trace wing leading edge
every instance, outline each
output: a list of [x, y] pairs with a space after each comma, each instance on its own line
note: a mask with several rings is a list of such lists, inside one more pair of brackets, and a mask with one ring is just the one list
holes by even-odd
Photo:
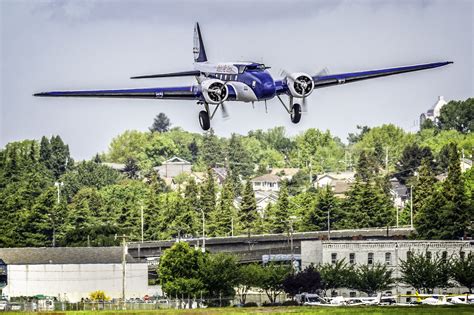
[[58, 91], [46, 92], [34, 94], [34, 96], [43, 97], [86, 97], [109, 98], [128, 98], [151, 99], [173, 99], [194, 100], [198, 100], [201, 96], [201, 92], [199, 88], [195, 86], [183, 86], [181, 87], [149, 88], [133, 89], [107, 90], [77, 91]]
[[454, 63], [451, 61], [447, 61], [445, 62], [440, 62], [423, 64], [408, 66], [390, 68], [357, 72], [337, 74], [332, 75], [318, 76], [314, 76], [313, 79], [315, 84], [315, 88], [321, 88], [336, 85], [353, 82], [370, 79], [393, 75], [435, 68]]

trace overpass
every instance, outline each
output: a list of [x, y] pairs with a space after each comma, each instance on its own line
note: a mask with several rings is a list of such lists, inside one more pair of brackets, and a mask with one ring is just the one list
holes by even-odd
[[[407, 239], [409, 235], [415, 232], [412, 228], [406, 227], [398, 228], [389, 227], [385, 228], [375, 228], [344, 230], [325, 231], [303, 232], [298, 232], [290, 234], [273, 234], [251, 235], [250, 236], [244, 235], [228, 237], [213, 237], [205, 238], [205, 246], [208, 251], [212, 253], [222, 252], [234, 254], [238, 256], [241, 263], [260, 262], [263, 255], [297, 255], [301, 254], [301, 241], [306, 240], [386, 240], [390, 239], [394, 240]], [[162, 255], [163, 251], [171, 247], [178, 239], [172, 240], [133, 242], [128, 243], [128, 251], [133, 257], [141, 259], [149, 258], [158, 258]], [[203, 243], [203, 238], [193, 238], [189, 239], [180, 239], [180, 241], [184, 241], [195, 247], [202, 247]]]

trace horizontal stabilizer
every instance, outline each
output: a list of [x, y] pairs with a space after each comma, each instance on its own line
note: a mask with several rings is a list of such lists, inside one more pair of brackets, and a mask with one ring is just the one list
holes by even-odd
[[152, 75], [136, 76], [130, 78], [132, 79], [138, 79], [157, 78], [174, 77], [193, 76], [198, 76], [202, 73], [200, 71], [196, 70], [191, 70], [193, 71], [187, 71], [170, 73], [156, 74]]

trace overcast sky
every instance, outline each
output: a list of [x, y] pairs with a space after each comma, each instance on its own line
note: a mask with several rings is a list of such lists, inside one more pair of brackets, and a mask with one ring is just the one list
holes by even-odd
[[193, 84], [193, 78], [129, 80], [129, 76], [192, 69], [192, 43], [194, 22], [199, 20], [208, 58], [212, 61], [252, 60], [262, 62], [272, 67], [270, 71], [276, 79], [282, 70], [316, 73], [327, 66], [330, 74], [428, 62], [454, 60], [454, 65], [431, 70], [316, 90], [308, 99], [310, 113], [302, 117], [300, 124], [293, 125], [277, 100], [269, 101], [269, 113], [265, 114], [264, 103], [255, 103], [255, 109], [248, 103], [228, 103], [229, 119], [223, 120], [219, 114], [211, 123], [217, 134], [227, 136], [234, 132], [244, 134], [253, 129], [266, 129], [281, 125], [285, 126], [290, 136], [309, 128], [328, 129], [345, 141], [348, 132], [353, 132], [357, 124], [373, 126], [391, 122], [413, 132], [419, 115], [433, 105], [440, 94], [447, 99], [465, 99], [473, 95], [473, 31], [474, 1], [259, 1], [110, 1], [0, 1], [1, 15], [0, 147], [11, 141], [59, 134], [69, 145], [75, 159], [89, 158], [97, 152], [105, 151], [112, 138], [128, 129], [147, 130], [156, 114], [164, 111], [174, 124], [192, 132], [201, 132], [197, 118], [200, 107], [190, 101], [37, 98], [31, 97], [34, 92], [58, 90], [148, 87]]

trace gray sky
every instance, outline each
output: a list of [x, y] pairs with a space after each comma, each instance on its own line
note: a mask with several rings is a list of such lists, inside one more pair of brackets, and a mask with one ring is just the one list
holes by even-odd
[[167, 86], [194, 83], [192, 78], [129, 80], [129, 76], [192, 69], [192, 39], [194, 21], [200, 22], [208, 58], [212, 61], [250, 60], [261, 61], [270, 66], [272, 75], [278, 79], [281, 70], [315, 73], [326, 67], [333, 73], [346, 72], [428, 62], [454, 60], [453, 65], [437, 69], [316, 90], [308, 99], [310, 111], [298, 125], [293, 125], [277, 100], [269, 102], [269, 114], [265, 113], [263, 103], [257, 103], [254, 110], [250, 104], [234, 102], [227, 104], [231, 119], [223, 120], [219, 114], [211, 123], [217, 134], [226, 136], [233, 132], [244, 134], [251, 129], [266, 129], [283, 124], [291, 136], [312, 127], [330, 131], [344, 140], [357, 124], [373, 126], [392, 122], [408, 130], [416, 130], [414, 123], [420, 114], [435, 103], [438, 95], [444, 95], [446, 100], [473, 97], [473, 27], [474, 1], [295, 1], [169, 1], [1, 1], [1, 76], [0, 147], [11, 141], [59, 134], [70, 146], [73, 156], [77, 159], [89, 158], [97, 152], [105, 151], [113, 137], [128, 129], [147, 130], [156, 114], [164, 111], [175, 125], [193, 132], [201, 132], [196, 114], [202, 109], [191, 101], [35, 98], [31, 96], [35, 91]]

